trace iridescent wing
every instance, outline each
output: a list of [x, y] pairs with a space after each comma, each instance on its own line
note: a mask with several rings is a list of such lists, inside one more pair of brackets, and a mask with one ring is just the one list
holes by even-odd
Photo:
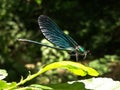
[[40, 15], [38, 19], [39, 26], [43, 34], [47, 40], [48, 40], [55, 45], [60, 47], [61, 48], [67, 49], [68, 48], [73, 48], [74, 51], [75, 49], [75, 47], [79, 45], [71, 38], [71, 37], [67, 35], [60, 29], [56, 23], [52, 21], [49, 17], [42, 15]]

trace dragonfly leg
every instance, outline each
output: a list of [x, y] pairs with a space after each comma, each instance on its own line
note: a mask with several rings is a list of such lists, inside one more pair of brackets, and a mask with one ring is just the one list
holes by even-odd
[[76, 61], [78, 61], [78, 53], [76, 52], [75, 56], [76, 54]]

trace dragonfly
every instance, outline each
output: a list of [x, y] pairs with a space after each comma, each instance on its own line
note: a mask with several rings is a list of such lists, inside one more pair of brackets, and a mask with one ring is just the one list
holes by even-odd
[[39, 27], [41, 30], [41, 31], [45, 37], [48, 41], [55, 45], [56, 46], [50, 46], [43, 43], [40, 43], [36, 41], [25, 39], [18, 39], [18, 41], [28, 42], [41, 45], [51, 48], [62, 50], [73, 52], [74, 52], [76, 57], [76, 61], [78, 61], [78, 57], [79, 55], [83, 55], [84, 56], [84, 60], [85, 59], [89, 51], [90, 50], [85, 50], [82, 46], [78, 45], [76, 41], [72, 39], [69, 35], [65, 34], [54, 21], [47, 16], [45, 15], [41, 15], [38, 17], [38, 21]]

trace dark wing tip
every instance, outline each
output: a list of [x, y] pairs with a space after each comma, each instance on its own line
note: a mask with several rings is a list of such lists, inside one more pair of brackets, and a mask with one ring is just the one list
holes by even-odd
[[48, 20], [49, 22], [49, 17], [44, 15], [40, 15], [38, 18], [38, 23], [40, 28], [43, 27], [44, 23], [45, 25]]
[[41, 15], [38, 17], [46, 17], [46, 15]]
[[44, 15], [40, 15], [38, 18], [38, 22], [42, 20], [49, 18], [48, 17]]

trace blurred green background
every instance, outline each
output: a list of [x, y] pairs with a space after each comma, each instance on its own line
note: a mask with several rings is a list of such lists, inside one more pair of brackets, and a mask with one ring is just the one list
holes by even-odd
[[[86, 60], [83, 60], [83, 56], [79, 58], [79, 61], [94, 68], [100, 72], [101, 76], [110, 77], [116, 80], [120, 80], [120, 23], [120, 0], [89, 0], [85, 1], [81, 0], [16, 0], [18, 1], [12, 0], [0, 0], [0, 69], [6, 69], [8, 72], [8, 77], [5, 79], [8, 81], [19, 81], [22, 76], [26, 77], [28, 75], [28, 71], [35, 73], [42, 66], [49, 63], [57, 61], [66, 60], [71, 60], [75, 61], [75, 58], [70, 56], [66, 51], [60, 51], [53, 49], [43, 47], [29, 43], [18, 42], [17, 39], [20, 38], [24, 38], [33, 40], [44, 43], [51, 44], [49, 42], [45, 41], [43, 36], [39, 28], [37, 20], [39, 16], [43, 14], [48, 16], [60, 26], [62, 30], [65, 30], [75, 41], [86, 49], [91, 51], [91, 55], [87, 56]], [[68, 80], [72, 80], [81, 79], [81, 77], [74, 76], [74, 75], [64, 70], [59, 69], [52, 71], [47, 72], [42, 76], [37, 78], [32, 82], [45, 83], [50, 83], [65, 82]]]

